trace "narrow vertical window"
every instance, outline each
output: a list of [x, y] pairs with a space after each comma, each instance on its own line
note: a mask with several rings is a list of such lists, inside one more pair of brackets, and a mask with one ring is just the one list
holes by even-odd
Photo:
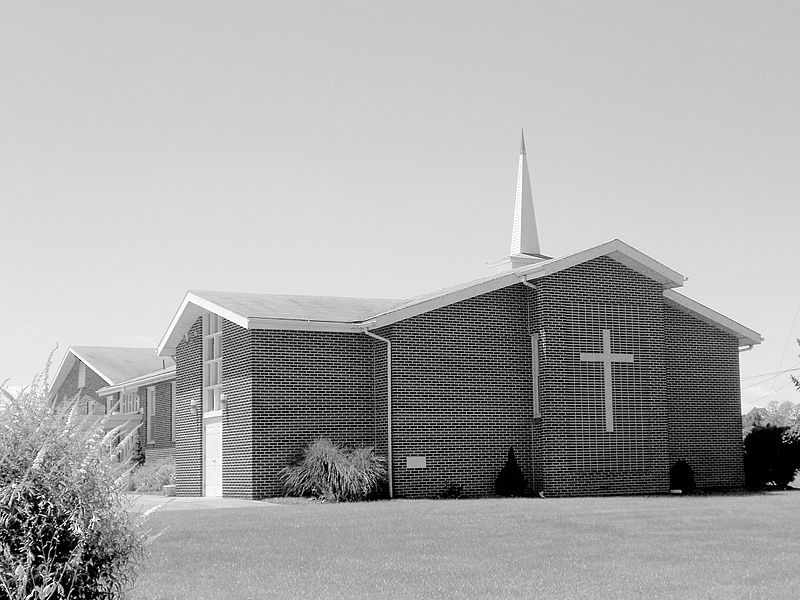
[[156, 397], [156, 389], [154, 385], [147, 388], [147, 395], [146, 399], [147, 405], [146, 435], [148, 444], [154, 443], [154, 431], [153, 431], [155, 411]]
[[174, 380], [171, 384], [171, 435], [170, 439], [174, 442], [175, 441], [176, 423], [176, 414], [177, 394], [176, 383]]
[[532, 383], [533, 417], [537, 418], [541, 416], [540, 410], [539, 387], [539, 341], [540, 335], [537, 333], [531, 335], [532, 353]]
[[203, 355], [204, 413], [213, 412], [221, 410], [221, 403], [220, 398], [222, 391], [222, 318], [215, 314], [211, 313], [204, 316], [203, 321]]
[[86, 385], [86, 367], [84, 363], [80, 361], [78, 371], [78, 388], [84, 388]]

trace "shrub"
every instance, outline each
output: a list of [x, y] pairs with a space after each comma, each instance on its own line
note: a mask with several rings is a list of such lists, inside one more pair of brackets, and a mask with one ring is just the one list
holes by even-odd
[[793, 479], [800, 466], [800, 437], [787, 426], [776, 427], [768, 425], [764, 427], [758, 426], [754, 427], [744, 440], [744, 461], [746, 486], [751, 489], [763, 489], [767, 487], [785, 488]]
[[502, 496], [524, 496], [528, 484], [517, 462], [513, 446], [508, 449], [507, 461], [500, 472], [495, 482], [496, 492]]
[[135, 468], [129, 475], [129, 490], [139, 492], [150, 492], [154, 491], [161, 492], [165, 485], [174, 484], [175, 470], [175, 464], [173, 459], [164, 459], [160, 460], [152, 460]]
[[144, 553], [144, 539], [126, 509], [126, 500], [121, 494], [113, 440], [119, 432], [114, 430], [105, 435], [96, 420], [80, 417], [75, 403], [54, 406], [46, 400], [46, 378], [44, 374], [35, 380], [31, 388], [17, 396], [0, 414], [0, 598], [20, 600], [67, 598], [78, 600], [120, 598], [131, 584]]
[[695, 490], [695, 482], [693, 470], [689, 463], [684, 460], [680, 460], [675, 463], [670, 471], [670, 489], [675, 490], [682, 490], [683, 493], [693, 493]]
[[372, 447], [349, 450], [341, 448], [327, 439], [319, 439], [304, 449], [298, 462], [281, 470], [279, 476], [287, 494], [295, 496], [313, 496], [335, 501], [356, 501], [376, 497], [380, 492], [386, 480], [387, 472], [385, 459], [375, 453]]
[[446, 499], [458, 499], [462, 497], [463, 493], [463, 484], [453, 483], [448, 483], [439, 498]]

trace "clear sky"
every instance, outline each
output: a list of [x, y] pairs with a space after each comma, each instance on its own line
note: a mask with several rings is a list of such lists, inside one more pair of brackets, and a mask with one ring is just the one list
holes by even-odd
[[187, 289], [404, 298], [485, 275], [487, 263], [509, 253], [520, 128], [524, 126], [543, 253], [559, 257], [618, 237], [690, 278], [681, 292], [758, 331], [767, 341], [741, 357], [744, 409], [776, 400], [800, 400], [785, 374], [771, 380], [759, 375], [798, 366], [800, 277], [800, 1], [761, 2], [574, 2], [516, 2], [85, 2], [53, 3], [5, 2], [0, 10], [0, 264], [4, 341], [0, 348], [0, 377], [18, 385], [29, 382], [55, 344], [156, 346]]

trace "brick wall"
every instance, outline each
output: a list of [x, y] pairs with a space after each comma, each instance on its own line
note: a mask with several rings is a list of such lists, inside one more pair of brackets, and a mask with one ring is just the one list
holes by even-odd
[[253, 358], [253, 497], [265, 497], [283, 494], [277, 477], [278, 471], [296, 458], [300, 449], [316, 438], [327, 437], [340, 444], [351, 446], [375, 445], [377, 439], [375, 417], [373, 362], [373, 340], [362, 334], [262, 330], [253, 330], [251, 334]]
[[[505, 461], [509, 446], [514, 446], [518, 462], [530, 482], [532, 477], [531, 443], [532, 393], [530, 370], [531, 348], [528, 330], [527, 288], [520, 284], [441, 308], [392, 325], [390, 334], [393, 344], [394, 483], [396, 497], [436, 497], [450, 484], [462, 484], [464, 496], [471, 497], [494, 494], [494, 482]], [[425, 468], [407, 468], [408, 457], [423, 457], [427, 460]]]
[[[175, 444], [176, 480], [176, 494], [183, 496], [202, 496], [202, 440], [201, 435], [202, 401], [202, 321], [199, 317], [187, 333], [187, 339], [178, 344], [175, 355], [177, 394], [176, 419], [177, 423]], [[194, 414], [190, 407], [192, 400], [197, 402], [198, 409]]]
[[744, 483], [742, 456], [741, 413], [738, 344], [735, 338], [669, 305], [666, 310], [666, 333], [667, 361], [666, 376], [669, 405], [669, 453], [670, 465], [679, 460], [686, 460], [694, 470], [696, 484], [700, 488], [740, 488]]
[[138, 392], [143, 416], [140, 431], [140, 438], [145, 452], [146, 460], [158, 460], [173, 456], [174, 442], [172, 438], [172, 380], [154, 383], [156, 397], [155, 402], [155, 414], [151, 417], [153, 426], [153, 442], [148, 443], [148, 416], [149, 411], [147, 390], [149, 386], [139, 387]]
[[227, 397], [227, 403], [223, 410], [223, 448], [222, 452], [223, 468], [223, 496], [253, 498], [253, 428], [252, 393], [252, 365], [253, 357], [250, 331], [223, 319], [222, 332], [222, 346], [223, 352], [222, 371], [223, 391]]
[[[540, 345], [540, 367], [542, 470], [544, 492], [549, 495], [566, 496], [665, 492], [668, 488], [668, 439], [664, 376], [664, 325], [662, 288], [659, 284], [607, 257], [600, 257], [537, 281], [536, 323], [542, 338]], [[602, 352], [602, 329], [611, 329], [612, 352], [634, 354], [633, 364], [613, 364], [614, 432], [607, 432], [605, 426], [604, 380], [602, 363], [580, 362], [580, 352]]]
[[[59, 400], [68, 400], [73, 398], [78, 394], [81, 401], [80, 407], [82, 414], [87, 414], [88, 410], [94, 411], [94, 414], [105, 414], [105, 400], [97, 394], [97, 390], [108, 385], [108, 383], [87, 365], [85, 368], [85, 386], [79, 389], [79, 369], [82, 361], [76, 357], [72, 368], [58, 389], [54, 392], [53, 397]], [[89, 400], [83, 401], [85, 396], [91, 399], [91, 407]]]

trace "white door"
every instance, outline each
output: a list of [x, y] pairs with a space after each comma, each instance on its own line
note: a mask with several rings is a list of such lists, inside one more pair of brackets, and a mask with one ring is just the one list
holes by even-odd
[[204, 424], [204, 438], [203, 442], [204, 455], [203, 459], [204, 470], [203, 474], [204, 488], [204, 495], [212, 497], [222, 497], [222, 421], [220, 417], [206, 420]]

